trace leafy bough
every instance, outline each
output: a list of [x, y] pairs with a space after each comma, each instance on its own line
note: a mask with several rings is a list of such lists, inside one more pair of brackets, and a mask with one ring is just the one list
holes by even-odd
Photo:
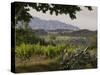
[[71, 69], [78, 68], [79, 69], [80, 68], [79, 61], [81, 61], [81, 59], [82, 55], [86, 55], [88, 48], [87, 46], [84, 50], [80, 50], [80, 49], [76, 51], [76, 52], [71, 54], [65, 55], [65, 53], [62, 54], [62, 61], [61, 65], [63, 65], [63, 69], [68, 69], [66, 70]]

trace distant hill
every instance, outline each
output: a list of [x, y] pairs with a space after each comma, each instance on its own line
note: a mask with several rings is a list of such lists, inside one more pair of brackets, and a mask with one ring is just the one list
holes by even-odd
[[73, 36], [92, 36], [97, 35], [97, 31], [92, 31], [85, 29], [81, 29], [83, 30], [73, 31], [69, 33], [64, 33], [61, 35]]
[[53, 20], [46, 20], [40, 19], [36, 17], [34, 17], [29, 24], [33, 30], [33, 32], [34, 32], [39, 35], [55, 34], [70, 36], [90, 36], [98, 34], [97, 33], [97, 31], [91, 31], [87, 29], [81, 29], [76, 26], [64, 23], [59, 21]]
[[69, 24], [64, 23], [56, 20], [46, 20], [40, 19], [36, 17], [34, 17], [29, 24], [32, 28], [33, 29], [39, 29], [50, 30], [63, 29], [74, 30], [78, 30], [80, 29], [76, 26]]
[[85, 29], [74, 31], [66, 29], [62, 29], [50, 30], [39, 29], [35, 29], [32, 31], [39, 35], [44, 35], [53, 34], [65, 36], [84, 36], [85, 37], [97, 35], [97, 31], [92, 31]]

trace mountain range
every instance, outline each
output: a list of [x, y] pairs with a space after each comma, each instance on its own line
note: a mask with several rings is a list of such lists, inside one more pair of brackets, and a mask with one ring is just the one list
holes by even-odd
[[56, 20], [45, 20], [35, 17], [34, 18], [30, 20], [32, 21], [28, 24], [30, 25], [32, 29], [38, 29], [51, 30], [62, 29], [75, 30], [79, 30], [80, 28], [76, 26], [69, 24], [64, 23]]

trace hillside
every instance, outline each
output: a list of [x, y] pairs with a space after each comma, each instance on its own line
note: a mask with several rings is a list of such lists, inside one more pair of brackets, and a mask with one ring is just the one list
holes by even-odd
[[50, 30], [63, 29], [74, 30], [78, 30], [80, 29], [76, 26], [69, 24], [64, 23], [56, 20], [45, 20], [35, 17], [34, 17], [29, 24], [30, 25], [32, 29], [39, 29]]

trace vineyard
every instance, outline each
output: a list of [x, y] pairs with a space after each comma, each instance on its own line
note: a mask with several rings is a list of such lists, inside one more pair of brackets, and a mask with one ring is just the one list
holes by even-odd
[[[96, 36], [90, 37], [77, 37], [61, 36], [57, 36], [51, 35], [41, 36], [37, 35], [30, 31], [24, 31], [24, 30], [20, 32], [20, 30], [16, 30], [16, 48], [16, 52], [15, 50], [16, 56], [16, 72], [26, 72], [45, 71], [60, 70], [64, 70], [81, 69], [96, 68], [97, 66], [97, 55], [96, 48], [97, 50], [96, 43], [97, 43]], [[26, 35], [27, 32], [27, 37]], [[23, 37], [22, 35], [23, 33]]]

